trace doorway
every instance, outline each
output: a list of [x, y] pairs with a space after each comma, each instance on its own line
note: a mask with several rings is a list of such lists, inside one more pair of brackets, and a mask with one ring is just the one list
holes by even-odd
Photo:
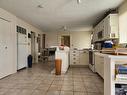
[[61, 36], [61, 45], [64, 45], [70, 47], [70, 36], [68, 35], [63, 35], [65, 36]]
[[33, 58], [33, 62], [34, 64], [36, 59], [35, 52], [35, 33], [31, 31], [31, 54]]
[[42, 34], [42, 48], [44, 49], [45, 48], [45, 44], [46, 34]]
[[38, 48], [38, 52], [41, 52], [41, 35], [39, 33], [37, 38]]

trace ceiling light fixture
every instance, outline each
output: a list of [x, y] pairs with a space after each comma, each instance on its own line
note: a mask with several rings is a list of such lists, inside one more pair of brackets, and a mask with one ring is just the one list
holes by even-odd
[[63, 26], [64, 31], [68, 30], [67, 29], [67, 27], [65, 26]]
[[41, 5], [36, 6], [39, 8], [45, 8]]
[[80, 4], [81, 2], [81, 0], [77, 0], [77, 3]]

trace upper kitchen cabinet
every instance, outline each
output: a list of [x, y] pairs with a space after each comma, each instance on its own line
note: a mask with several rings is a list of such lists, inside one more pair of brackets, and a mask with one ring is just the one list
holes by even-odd
[[95, 27], [93, 33], [92, 41], [95, 42], [98, 40], [97, 35], [97, 28], [99, 27]]
[[119, 27], [118, 14], [111, 14], [107, 16], [104, 20], [104, 39], [111, 39], [118, 38]]
[[93, 38], [93, 42], [100, 41], [108, 39], [114, 39], [118, 38], [118, 29], [119, 31], [118, 27], [119, 23], [118, 22], [118, 14], [110, 14], [102, 20], [94, 29]]
[[93, 42], [99, 41], [103, 40], [104, 36], [104, 20], [102, 21], [97, 25], [96, 26], [94, 29], [93, 34], [93, 39], [92, 37]]

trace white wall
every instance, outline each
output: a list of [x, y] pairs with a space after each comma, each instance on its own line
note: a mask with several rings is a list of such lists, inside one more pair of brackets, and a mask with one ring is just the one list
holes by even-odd
[[11, 24], [11, 34], [9, 34], [11, 37], [11, 41], [12, 41], [11, 45], [11, 49], [9, 50], [13, 50], [10, 52], [12, 53], [8, 55], [10, 55], [11, 62], [9, 63], [13, 65], [13, 68], [11, 73], [15, 73], [17, 70], [17, 36], [15, 30], [16, 32], [16, 27], [15, 29], [16, 23], [16, 16], [15, 16], [8, 12], [0, 8], [0, 17], [4, 19], [9, 20]]
[[[43, 34], [43, 32], [35, 27], [22, 20], [18, 18], [14, 15], [8, 12], [1, 8], [0, 9], [0, 17], [4, 19], [9, 20], [11, 23], [11, 35], [10, 35], [12, 40], [11, 41], [11, 46], [12, 44], [11, 50], [12, 50], [10, 55], [9, 53], [11, 60], [12, 58], [12, 62], [9, 63], [13, 65], [12, 73], [13, 71], [13, 73], [17, 72], [17, 38], [16, 25], [22, 26], [23, 27], [27, 29], [27, 31], [30, 31], [28, 32], [32, 31], [36, 33], [36, 35], [37, 37], [39, 32], [39, 34]], [[36, 46], [36, 55], [38, 52], [38, 47], [37, 49], [38, 45], [37, 43]], [[31, 49], [30, 48], [32, 47], [28, 47], [28, 53], [32, 52], [30, 51]]]
[[60, 45], [60, 39], [62, 35], [70, 35], [70, 36], [71, 40], [70, 38], [71, 48], [81, 48], [79, 49], [84, 48], [90, 48], [91, 42], [91, 32], [89, 31], [82, 31], [80, 32], [76, 31], [74, 32], [50, 32], [46, 33], [46, 47], [48, 47], [56, 45]]
[[73, 32], [69, 35], [71, 35], [71, 48], [76, 48], [81, 49], [86, 48], [90, 48], [91, 44], [91, 31], [85, 31], [83, 32]]
[[120, 6], [119, 11], [119, 31], [120, 39], [120, 43], [127, 43], [127, 1], [125, 2]]
[[47, 32], [46, 35], [46, 47], [55, 46], [57, 46], [58, 45], [57, 40], [57, 32]]

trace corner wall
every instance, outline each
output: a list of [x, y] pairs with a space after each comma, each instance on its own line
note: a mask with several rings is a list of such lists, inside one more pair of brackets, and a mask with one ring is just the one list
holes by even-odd
[[57, 32], [47, 32], [46, 35], [46, 46], [45, 44], [46, 48], [47, 48], [51, 46], [57, 46], [58, 45], [57, 40], [58, 40], [57, 37]]
[[[11, 50], [12, 48], [11, 54], [9, 54], [12, 61], [12, 62], [9, 63], [13, 65], [12, 73], [18, 72], [17, 71], [17, 38], [16, 25], [22, 26], [23, 27], [27, 29], [27, 33], [28, 32], [32, 31], [36, 33], [36, 38], [38, 35], [39, 34], [44, 34], [44, 32], [43, 32], [39, 29], [38, 29], [30, 24], [29, 24], [26, 22], [18, 18], [14, 15], [5, 10], [1, 8], [0, 9], [0, 17], [10, 21], [11, 23], [11, 35], [10, 35], [12, 40], [11, 41], [11, 46], [12, 44]], [[38, 62], [38, 45], [36, 42], [36, 62]], [[32, 45], [28, 46], [28, 53], [29, 55], [31, 51], [31, 47], [30, 46]], [[30, 40], [27, 41], [30, 43]]]
[[72, 32], [47, 32], [46, 35], [46, 47], [55, 46], [60, 45], [61, 36], [64, 35], [70, 35], [70, 40], [71, 48], [80, 48], [78, 49], [86, 48], [90, 48], [91, 44], [91, 32], [89, 31], [76, 31]]
[[9, 73], [13, 73], [17, 72], [17, 35], [15, 31], [16, 31], [16, 27], [15, 29], [16, 23], [16, 16], [15, 16], [12, 14], [6, 11], [1, 8], [0, 9], [0, 17], [9, 21], [10, 21], [11, 25], [11, 30], [10, 31], [11, 35], [9, 34], [11, 37], [11, 41], [12, 41], [10, 49], [12, 50], [11, 53], [12, 54], [9, 54], [11, 60], [10, 64], [14, 65], [12, 66], [12, 70], [10, 71], [13, 71]]
[[127, 1], [125, 1], [119, 8], [119, 33], [120, 39], [120, 43], [127, 43]]
[[[43, 34], [45, 33], [35, 27], [22, 20], [19, 18], [17, 18], [16, 21], [16, 25], [18, 25], [26, 29], [27, 31], [27, 33], [31, 33], [32, 32], [30, 31], [35, 32], [35, 43], [36, 41], [35, 46], [35, 53], [36, 59], [35, 61], [37, 64], [38, 60], [38, 45], [37, 40], [38, 34]], [[28, 55], [31, 54], [31, 39], [27, 39], [28, 43], [29, 43], [28, 48]]]

